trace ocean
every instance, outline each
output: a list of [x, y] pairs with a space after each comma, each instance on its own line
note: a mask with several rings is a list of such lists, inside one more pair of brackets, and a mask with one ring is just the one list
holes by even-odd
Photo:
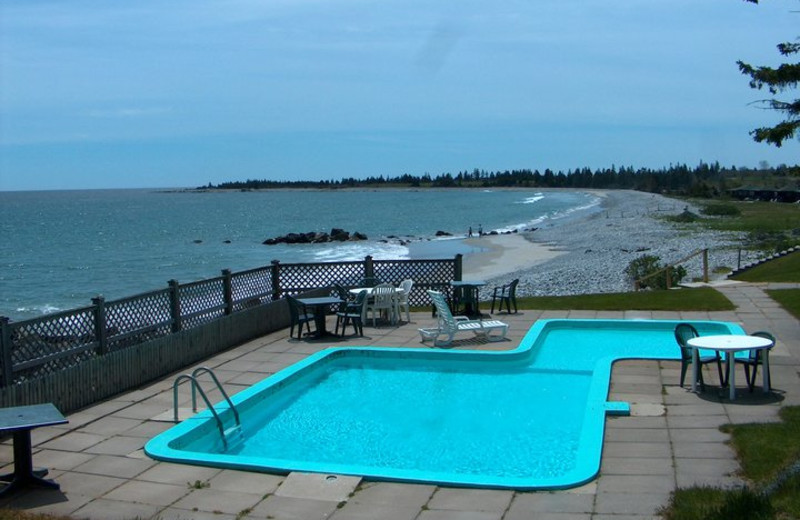
[[[172, 278], [182, 283], [219, 276], [223, 268], [238, 271], [264, 266], [276, 259], [283, 263], [359, 260], [370, 254], [376, 259], [407, 258], [447, 258], [476, 251], [462, 242], [469, 229], [504, 232], [535, 227], [554, 220], [598, 210], [600, 199], [591, 193], [568, 190], [396, 189], [366, 190], [308, 190], [230, 191], [220, 192], [141, 190], [113, 190], [0, 192], [0, 315], [19, 320], [90, 304], [91, 298], [102, 294], [108, 301], [164, 287]], [[333, 228], [366, 234], [368, 241], [264, 246], [264, 240], [295, 232], [329, 232]], [[436, 236], [441, 231], [451, 236]]]

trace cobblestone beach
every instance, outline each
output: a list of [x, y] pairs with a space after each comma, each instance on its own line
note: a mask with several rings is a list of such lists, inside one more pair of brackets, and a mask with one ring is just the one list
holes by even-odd
[[[481, 273], [487, 281], [482, 298], [491, 297], [491, 287], [519, 278], [518, 296], [566, 295], [632, 291], [633, 283], [624, 272], [631, 261], [645, 254], [659, 256], [662, 264], [680, 260], [698, 250], [708, 248], [710, 278], [725, 278], [725, 268], [735, 268], [739, 262], [743, 264], [757, 258], [755, 253], [739, 250], [741, 234], [711, 231], [696, 224], [680, 224], [667, 221], [665, 217], [679, 214], [686, 210], [699, 214], [699, 209], [682, 201], [648, 193], [623, 190], [597, 191], [603, 202], [596, 208], [560, 219], [550, 220], [534, 231], [524, 233], [524, 237], [537, 247], [528, 251], [517, 249], [509, 253], [504, 251], [504, 236], [486, 237], [494, 242], [489, 248], [495, 248], [494, 270], [482, 270], [481, 253], [466, 262], [465, 278]], [[698, 256], [683, 264], [688, 273], [684, 281], [702, 278], [702, 258]], [[531, 266], [520, 269], [518, 255], [528, 255]], [[503, 264], [511, 266], [504, 273]]]

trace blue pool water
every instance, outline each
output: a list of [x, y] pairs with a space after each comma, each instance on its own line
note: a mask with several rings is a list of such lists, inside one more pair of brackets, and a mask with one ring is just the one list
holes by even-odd
[[[359, 475], [381, 479], [523, 489], [572, 487], [592, 479], [599, 469], [606, 414], [627, 412], [627, 404], [607, 401], [611, 366], [618, 359], [679, 359], [679, 352], [672, 332], [677, 321], [541, 320], [532, 327], [516, 350], [505, 352], [443, 351], [408, 349], [360, 348], [331, 348], [294, 365], [231, 398], [241, 416], [241, 436], [231, 437], [225, 446], [209, 411], [203, 412], [149, 441], [144, 450], [154, 459], [269, 472], [308, 471]], [[738, 325], [721, 322], [693, 322], [701, 333], [744, 333]], [[217, 406], [227, 428], [235, 423], [223, 403]]]

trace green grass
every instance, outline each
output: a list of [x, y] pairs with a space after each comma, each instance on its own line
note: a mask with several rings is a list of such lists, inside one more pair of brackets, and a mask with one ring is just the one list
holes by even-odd
[[800, 518], [800, 475], [794, 475], [784, 481], [775, 493], [766, 497], [758, 491], [791, 465], [800, 459], [800, 406], [784, 407], [780, 414], [782, 421], [778, 423], [724, 425], [721, 430], [731, 434], [731, 444], [736, 452], [742, 467], [742, 476], [754, 484], [747, 489], [725, 490], [703, 486], [681, 489], [673, 493], [670, 503], [660, 512], [665, 520], [730, 520], [734, 519], [769, 520]]
[[758, 484], [765, 484], [777, 476], [778, 472], [783, 469], [789, 463], [800, 458], [800, 407], [786, 407], [781, 410], [780, 414], [782, 421], [778, 423], [765, 423], [722, 426], [721, 430], [731, 434], [731, 444], [736, 452], [741, 464], [744, 476]]
[[778, 303], [786, 310], [795, 317], [800, 320], [800, 289], [774, 289], [766, 291], [769, 296]]
[[713, 202], [693, 200], [698, 204], [710, 209], [714, 212], [714, 207], [721, 205], [734, 207], [739, 211], [739, 215], [733, 215], [707, 219], [703, 219], [704, 223], [714, 230], [741, 231], [759, 233], [769, 233], [784, 232], [800, 228], [800, 213], [796, 205], [767, 202], [751, 202], [737, 201]]
[[537, 310], [606, 310], [613, 311], [636, 310], [669, 311], [717, 311], [734, 310], [734, 306], [723, 294], [711, 288], [703, 287], [702, 288], [616, 293], [567, 296], [554, 296], [518, 298], [518, 305], [520, 309]]
[[785, 256], [766, 262], [734, 276], [731, 278], [736, 280], [752, 282], [800, 282], [800, 251], [796, 251]]

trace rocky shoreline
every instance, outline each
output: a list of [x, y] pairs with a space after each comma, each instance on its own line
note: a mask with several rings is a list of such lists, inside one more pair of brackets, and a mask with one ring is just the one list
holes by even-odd
[[[712, 278], [723, 278], [725, 274], [712, 274], [725, 268], [736, 268], [739, 261], [745, 263], [756, 259], [757, 254], [749, 251], [740, 251], [741, 234], [711, 231], [694, 224], [677, 224], [663, 219], [669, 215], [676, 215], [686, 210], [699, 214], [699, 209], [681, 201], [653, 194], [625, 190], [597, 192], [603, 199], [601, 205], [589, 213], [545, 223], [534, 232], [523, 234], [528, 240], [565, 253], [526, 269], [490, 279], [482, 293], [482, 298], [490, 298], [492, 287], [520, 278], [517, 296], [567, 295], [632, 291], [632, 281], [627, 278], [625, 270], [631, 261], [645, 254], [659, 256], [663, 264], [680, 260], [698, 250], [709, 248], [709, 271]], [[702, 262], [699, 256], [682, 265], [689, 271], [685, 281], [702, 277]]]

